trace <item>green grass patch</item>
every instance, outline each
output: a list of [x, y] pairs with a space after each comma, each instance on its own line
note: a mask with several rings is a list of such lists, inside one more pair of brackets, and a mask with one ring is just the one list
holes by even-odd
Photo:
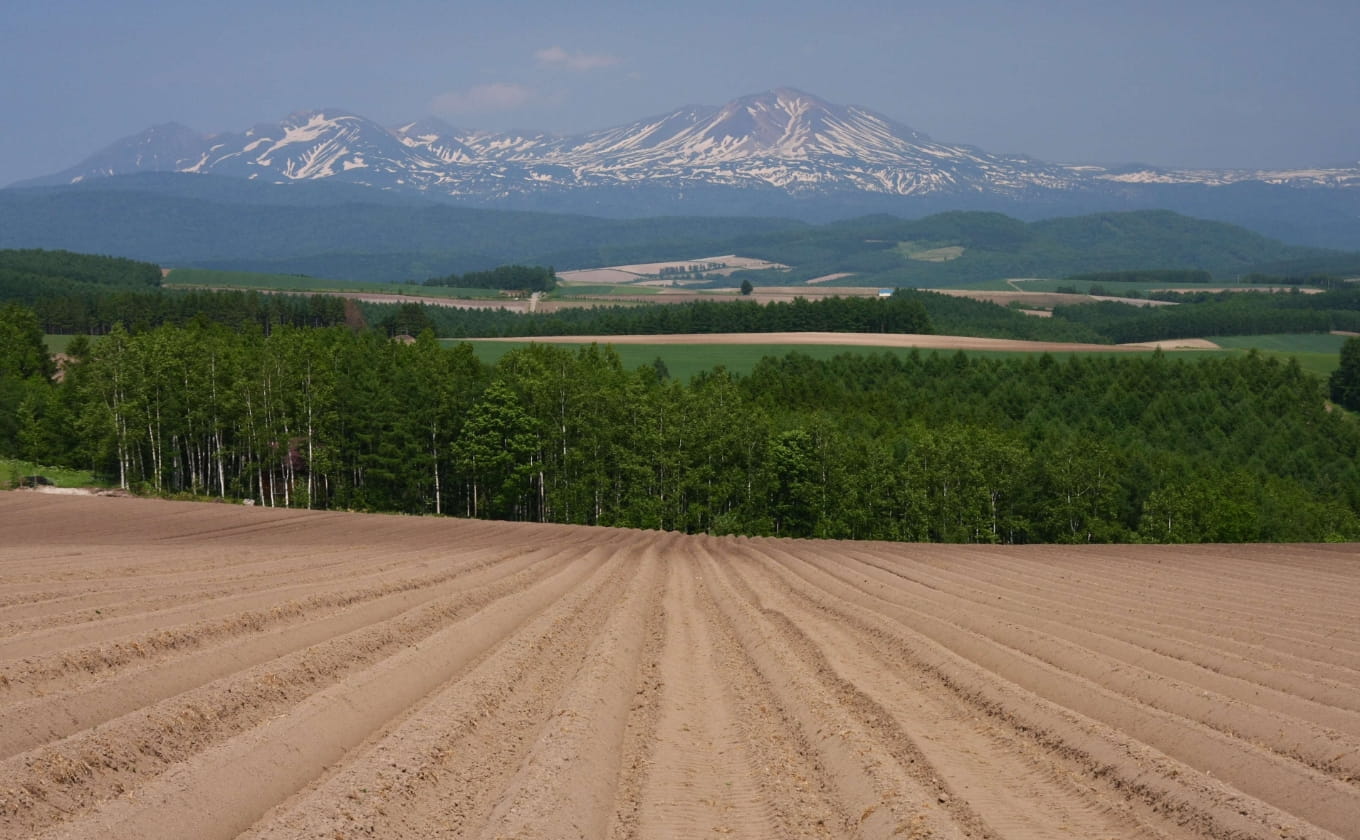
[[1348, 337], [1324, 333], [1307, 333], [1303, 334], [1285, 334], [1238, 336], [1217, 337], [1210, 339], [1222, 347], [1237, 349], [1254, 349], [1279, 353], [1330, 353], [1338, 356], [1343, 345]]
[[1296, 359], [1304, 370], [1324, 378], [1328, 377], [1339, 365], [1341, 348], [1348, 336], [1317, 333], [1307, 334], [1286, 334], [1216, 337], [1209, 339], [1222, 347], [1240, 353], [1255, 349], [1264, 355]]
[[48, 352], [52, 354], [60, 353], [64, 353], [76, 336], [74, 335], [52, 334], [45, 334], [44, 339]]
[[[660, 357], [672, 377], [686, 381], [696, 375], [721, 365], [730, 371], [741, 374], [748, 374], [761, 359], [770, 356], [779, 357], [795, 352], [820, 360], [829, 359], [846, 353], [866, 354], [887, 352], [906, 358], [913, 348], [869, 347], [854, 345], [811, 345], [770, 343], [754, 345], [712, 344], [621, 344], [612, 345], [626, 369], [652, 365]], [[469, 341], [478, 357], [485, 363], [494, 364], [514, 349], [530, 346], [531, 341], [487, 341], [474, 339]], [[1230, 350], [1216, 351], [1188, 350], [1166, 352], [1177, 358], [1199, 359], [1234, 355], [1242, 351]], [[1034, 356], [1034, 352], [965, 350], [965, 355], [998, 358]], [[1085, 351], [1083, 355], [1128, 357], [1130, 351]], [[952, 356], [957, 350], [920, 349], [920, 354], [940, 354]], [[1054, 358], [1064, 360], [1076, 352], [1052, 352]], [[462, 341], [447, 339], [442, 342], [451, 346]], [[571, 349], [588, 343], [559, 345]]]
[[60, 467], [40, 465], [33, 462], [16, 459], [0, 458], [0, 487], [11, 488], [18, 485], [20, 479], [37, 475], [46, 478], [58, 487], [113, 487], [113, 483], [96, 477], [91, 471]]
[[568, 298], [582, 296], [632, 295], [653, 295], [661, 293], [659, 287], [628, 284], [585, 284], [579, 285], [560, 284], [549, 296], [553, 298]]
[[1185, 292], [1203, 291], [1207, 289], [1230, 289], [1260, 293], [1272, 287], [1231, 281], [1220, 282], [1216, 280], [1207, 284], [1152, 282], [1103, 282], [1093, 283], [1089, 281], [1045, 278], [1022, 279], [994, 281], [983, 284], [969, 284], [961, 288], [996, 290], [1040, 292], [1055, 292], [1060, 288], [1075, 288], [1078, 293], [1087, 294], [1092, 286], [1099, 286], [1106, 296], [1126, 296], [1135, 290], [1146, 297], [1150, 292], [1170, 290]]
[[[1092, 284], [1093, 283], [1048, 278], [1017, 280], [1014, 285], [1006, 284], [1006, 290], [1032, 292], [1056, 292], [1060, 289], [1075, 289], [1078, 294], [1087, 294], [1093, 286], [1100, 286], [1105, 296], [1126, 297], [1134, 290], [1145, 297], [1150, 291], [1174, 288], [1164, 283], [1112, 282]], [[1189, 284], [1175, 288], [1189, 291], [1194, 290]], [[1217, 285], [1206, 286], [1202, 288], [1221, 288]]]
[[440, 297], [460, 299], [483, 299], [500, 297], [500, 290], [338, 280], [298, 275], [271, 274], [191, 268], [179, 268], [171, 271], [164, 281], [165, 286], [171, 288], [206, 288], [290, 292], [315, 292], [392, 294], [416, 297]]

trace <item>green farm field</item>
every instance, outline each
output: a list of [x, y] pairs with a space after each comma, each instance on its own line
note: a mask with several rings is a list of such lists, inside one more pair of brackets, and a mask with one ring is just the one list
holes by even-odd
[[74, 335], [58, 334], [45, 334], [44, 339], [48, 353], [61, 353], [65, 352], [67, 348], [75, 337]]
[[658, 295], [661, 290], [657, 287], [622, 283], [616, 284], [582, 284], [578, 285], [562, 283], [547, 296], [552, 299], [588, 296], [592, 297], [612, 295]]
[[254, 273], [191, 268], [173, 269], [165, 279], [165, 285], [170, 288], [223, 288], [266, 291], [295, 292], [322, 292], [409, 295], [415, 297], [439, 297], [461, 299], [485, 299], [499, 297], [499, 291], [492, 289], [464, 288], [350, 281], [294, 275]]
[[1217, 337], [1211, 340], [1222, 347], [1238, 352], [1245, 352], [1254, 349], [1265, 355], [1296, 359], [1304, 370], [1319, 376], [1325, 377], [1338, 367], [1340, 350], [1348, 336], [1331, 334], [1277, 334], [1241, 336]]
[[[770, 356], [778, 357], [797, 352], [818, 360], [829, 359], [848, 353], [862, 354], [885, 353], [905, 357], [913, 353], [913, 348], [891, 347], [870, 347], [850, 345], [811, 345], [782, 343], [761, 344], [620, 344], [612, 345], [626, 369], [652, 365], [659, 358], [672, 377], [684, 380], [719, 366], [738, 374], [749, 374], [761, 359]], [[469, 340], [476, 354], [484, 363], [493, 364], [514, 349], [528, 347], [533, 341], [489, 341]], [[1024, 351], [952, 350], [919, 349], [920, 354], [952, 354], [963, 351], [966, 355], [994, 358], [1010, 358], [1034, 355]], [[1231, 355], [1236, 351], [1185, 350], [1172, 352], [1178, 357], [1202, 358]], [[1082, 355], [1127, 356], [1127, 352], [1114, 351], [1102, 352], [1083, 352]], [[1065, 359], [1076, 352], [1051, 352], [1056, 359]], [[553, 342], [569, 348], [584, 346], [589, 343], [575, 344]], [[458, 340], [444, 340], [448, 346], [462, 342]]]
[[[816, 359], [829, 359], [845, 353], [889, 353], [906, 357], [914, 348], [784, 343], [756, 344], [733, 344], [619, 343], [612, 345], [625, 367], [630, 369], [652, 364], [659, 358], [672, 376], [683, 380], [721, 365], [733, 373], [748, 374], [762, 358], [798, 352]], [[1346, 337], [1327, 335], [1264, 335], [1213, 339], [1224, 349], [1216, 350], [1193, 349], [1163, 351], [1175, 357], [1195, 360], [1243, 355], [1253, 349], [1267, 356], [1296, 359], [1306, 372], [1325, 378], [1338, 366], [1340, 347]], [[482, 362], [493, 364], [512, 350], [529, 346], [533, 341], [492, 341], [468, 340]], [[962, 352], [969, 356], [992, 358], [1011, 358], [1032, 355], [1034, 351], [926, 349], [916, 351], [925, 354]], [[1050, 355], [1061, 360], [1077, 354], [1089, 356], [1128, 356], [1128, 351], [1049, 351]], [[587, 346], [589, 342], [574, 343], [554, 342], [569, 347]], [[442, 342], [450, 346], [463, 341], [448, 339]]]

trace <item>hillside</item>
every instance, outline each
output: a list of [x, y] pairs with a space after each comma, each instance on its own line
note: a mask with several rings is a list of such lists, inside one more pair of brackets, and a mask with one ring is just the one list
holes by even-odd
[[453, 127], [437, 119], [420, 119], [392, 127], [338, 108], [299, 110], [276, 122], [262, 121], [241, 132], [203, 134], [171, 122], [122, 139], [61, 172], [23, 182], [26, 186], [70, 184], [147, 171], [183, 172], [265, 182], [351, 185], [483, 207], [635, 217], [662, 215], [778, 215], [822, 222], [880, 211], [914, 217], [951, 210], [999, 211], [1029, 219], [1161, 207], [1245, 225], [1265, 234], [1314, 245], [1359, 248], [1360, 170], [1353, 166], [1283, 170], [1218, 169], [1182, 170], [1134, 165], [1112, 167], [1045, 162], [1025, 155], [995, 154], [970, 144], [942, 143], [894, 119], [857, 106], [837, 104], [786, 86], [743, 96], [719, 106], [690, 105], [611, 127], [566, 137], [543, 131], [502, 132]]
[[1240, 228], [1160, 211], [1098, 214], [1027, 223], [998, 213], [957, 211], [911, 220], [885, 214], [816, 226], [788, 219], [753, 217], [658, 217], [624, 220], [578, 215], [484, 210], [406, 198], [351, 185], [322, 182], [280, 186], [209, 176], [151, 173], [63, 187], [0, 190], [0, 248], [45, 248], [109, 254], [171, 265], [394, 282], [482, 270], [509, 263], [551, 265], [560, 270], [656, 260], [688, 259], [707, 253], [739, 253], [795, 266], [794, 273], [779, 276], [780, 285], [846, 271], [858, 276], [849, 282], [865, 285], [949, 287], [1015, 277], [1061, 277], [1075, 273], [1113, 270], [1197, 268], [1228, 276], [1269, 266], [1343, 263], [1360, 267], [1360, 257], [1281, 243]]
[[732, 236], [802, 229], [805, 224], [785, 219], [679, 217], [621, 220], [578, 215], [483, 210], [425, 201], [341, 202], [332, 201], [335, 195], [352, 195], [343, 186], [326, 184], [283, 187], [204, 176], [163, 174], [129, 179], [107, 179], [79, 187], [0, 190], [0, 248], [45, 248], [117, 255], [163, 264], [394, 282], [487, 269], [513, 262], [575, 267], [683, 256], [688, 243], [717, 241]]
[[1137, 211], [1062, 218], [1028, 223], [996, 213], [950, 212], [912, 221], [880, 215], [827, 225], [793, 235], [777, 233], [742, 238], [731, 244], [732, 250], [797, 267], [780, 282], [804, 280], [839, 272], [854, 272], [856, 276], [836, 281], [843, 285], [946, 287], [983, 283], [1009, 277], [1060, 277], [1087, 272], [1150, 269], [1203, 269], [1226, 279], [1267, 264], [1350, 266], [1360, 274], [1360, 256], [1285, 244], [1232, 225], [1188, 217], [1167, 211]]

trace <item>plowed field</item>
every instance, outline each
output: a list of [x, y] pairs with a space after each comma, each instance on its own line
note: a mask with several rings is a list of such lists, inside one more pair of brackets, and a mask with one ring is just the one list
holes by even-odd
[[0, 837], [9, 838], [649, 838], [1158, 838], [1360, 837], [1360, 552], [1353, 546], [1065, 547], [991, 548], [697, 537], [652, 532], [311, 512], [15, 492], [0, 494]]

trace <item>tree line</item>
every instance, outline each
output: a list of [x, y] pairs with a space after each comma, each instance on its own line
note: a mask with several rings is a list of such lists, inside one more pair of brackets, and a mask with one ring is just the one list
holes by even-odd
[[39, 462], [92, 468], [127, 487], [160, 494], [251, 499], [262, 505], [423, 513], [710, 532], [838, 538], [991, 542], [1315, 540], [1360, 537], [1360, 431], [1351, 418], [1324, 410], [1322, 384], [1293, 365], [1253, 356], [1185, 362], [1164, 357], [979, 359], [958, 354], [848, 355], [824, 362], [797, 354], [762, 362], [748, 377], [717, 370], [683, 383], [649, 367], [628, 371], [608, 348], [565, 349], [539, 345], [511, 352], [493, 366], [479, 362], [467, 344], [445, 350], [427, 330], [411, 345], [344, 328], [240, 330], [202, 322], [129, 332], [117, 326], [105, 338], [74, 342], [62, 382], [52, 382], [31, 311], [9, 306], [0, 379], [0, 451]]
[[476, 271], [427, 279], [423, 285], [446, 287], [492, 289], [525, 292], [547, 292], [557, 287], [557, 277], [552, 267], [514, 264], [502, 266], [486, 271]]
[[459, 338], [482, 337], [528, 337], [550, 335], [700, 334], [707, 333], [814, 331], [856, 332], [882, 332], [928, 334], [936, 332], [922, 303], [905, 295], [886, 299], [834, 297], [816, 300], [797, 298], [791, 301], [760, 304], [747, 301], [693, 301], [673, 304], [615, 305], [567, 309], [545, 314], [520, 313], [491, 309], [476, 310], [447, 307], [424, 307], [439, 337]]
[[1158, 294], [1157, 298], [1176, 302], [1177, 306], [1152, 308], [1107, 301], [1054, 307], [1052, 320], [1062, 320], [1081, 325], [1115, 343], [1140, 342], [1165, 339], [1213, 336], [1342, 331], [1360, 331], [1360, 288], [1353, 285], [1316, 294], [1253, 292], [1199, 292], [1180, 294]]
[[1201, 269], [1160, 269], [1158, 270], [1135, 270], [1082, 273], [1066, 276], [1064, 280], [1089, 283], [1164, 283], [1170, 285], [1193, 284], [1207, 284], [1213, 281], [1212, 273]]

